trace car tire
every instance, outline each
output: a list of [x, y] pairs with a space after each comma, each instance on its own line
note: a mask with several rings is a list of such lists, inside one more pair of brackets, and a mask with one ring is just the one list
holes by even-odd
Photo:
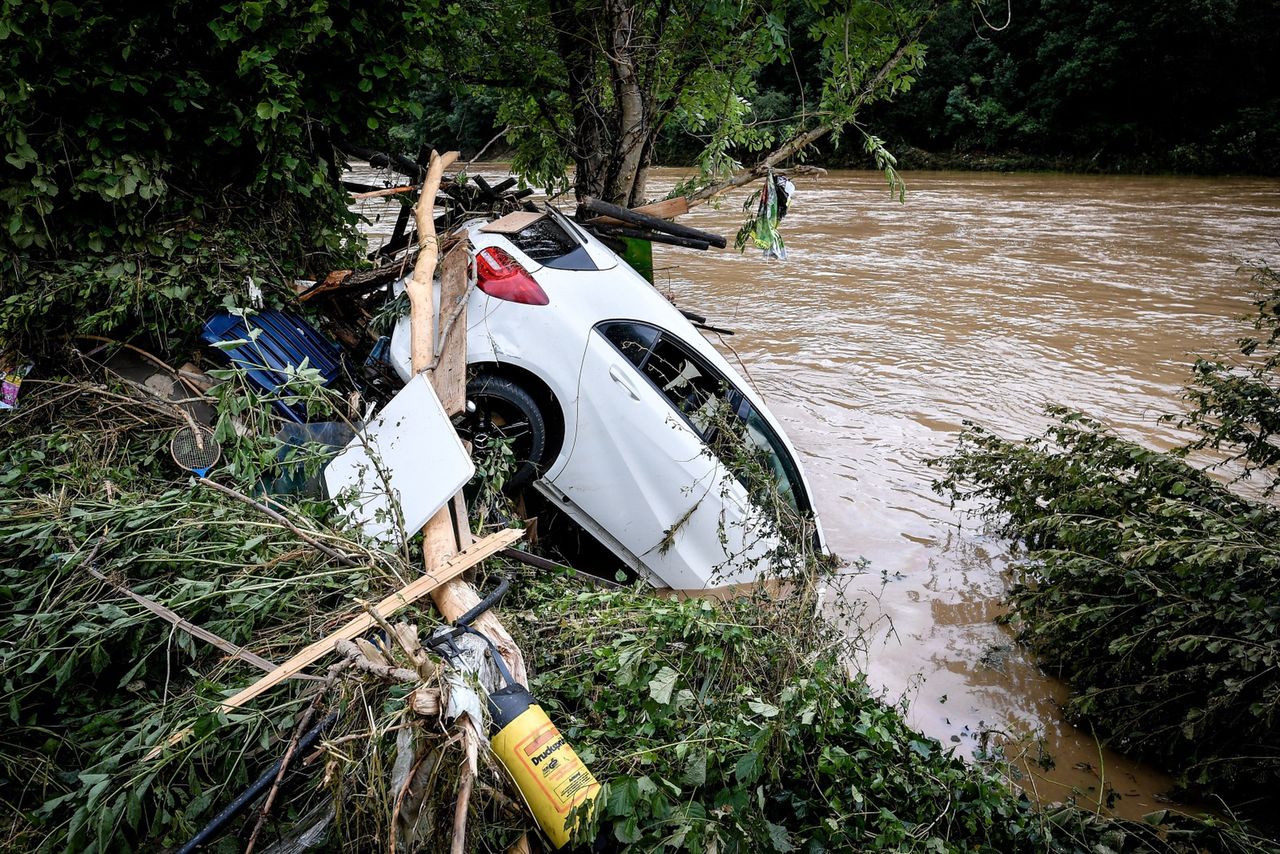
[[505, 489], [509, 491], [523, 488], [534, 481], [544, 468], [547, 448], [547, 427], [545, 418], [536, 400], [520, 385], [503, 377], [481, 374], [467, 383], [466, 398], [476, 406], [471, 437], [476, 455], [484, 452], [484, 443], [494, 434], [510, 441], [517, 460], [516, 468], [505, 484]]

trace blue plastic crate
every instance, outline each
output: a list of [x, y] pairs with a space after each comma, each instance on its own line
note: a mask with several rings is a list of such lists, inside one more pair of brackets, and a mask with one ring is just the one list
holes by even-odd
[[[243, 369], [252, 383], [264, 392], [275, 392], [286, 384], [288, 367], [301, 367], [304, 361], [322, 375], [326, 386], [332, 385], [342, 373], [342, 350], [297, 314], [274, 309], [263, 309], [246, 317], [222, 312], [209, 319], [202, 328], [200, 339], [210, 345], [239, 341], [244, 342], [232, 348], [214, 348], [224, 360]], [[293, 422], [304, 423], [306, 419], [305, 405], [301, 403], [290, 405], [278, 400], [274, 404], [280, 415]], [[261, 330], [255, 340], [249, 340], [250, 329]]]

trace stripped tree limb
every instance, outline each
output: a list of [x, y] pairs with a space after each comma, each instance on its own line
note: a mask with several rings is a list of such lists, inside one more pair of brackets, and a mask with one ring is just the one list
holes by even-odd
[[[432, 286], [438, 255], [434, 218], [435, 190], [444, 168], [456, 159], [457, 153], [451, 152], [441, 156], [433, 152], [427, 175], [415, 214], [418, 228], [420, 249], [413, 276], [407, 284], [411, 311], [411, 357], [414, 374], [433, 366], [435, 321], [432, 302]], [[457, 536], [447, 504], [423, 528], [424, 563], [429, 571], [457, 551]], [[486, 612], [476, 619], [474, 627], [492, 639], [516, 680], [527, 686], [527, 673], [522, 654], [512, 638], [492, 612]], [[452, 622], [480, 602], [480, 598], [469, 584], [459, 581], [443, 586], [432, 593], [433, 600], [446, 621]], [[465, 376], [453, 371], [432, 371], [433, 385], [447, 377], [450, 383], [465, 383]], [[437, 394], [443, 401], [456, 398], [456, 390], [436, 387]]]
[[345, 566], [353, 567], [361, 564], [354, 558], [336, 551], [303, 531], [281, 513], [232, 488], [223, 485], [204, 476], [196, 478], [200, 483], [250, 506], [287, 528], [303, 541]]
[[[272, 672], [276, 667], [274, 663], [199, 626], [190, 622], [169, 608], [155, 601], [134, 592], [122, 584], [118, 583], [91, 566], [87, 572], [136, 602], [152, 613], [168, 622], [176, 628], [195, 638], [206, 642], [225, 652], [229, 655], [252, 665], [266, 672]], [[319, 678], [300, 674], [290, 678], [309, 680]]]

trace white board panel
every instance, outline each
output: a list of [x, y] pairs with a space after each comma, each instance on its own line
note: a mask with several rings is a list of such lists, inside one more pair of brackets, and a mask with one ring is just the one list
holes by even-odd
[[350, 525], [360, 527], [365, 535], [390, 548], [399, 548], [398, 525], [402, 517], [406, 536], [412, 536], [472, 478], [475, 467], [425, 375], [419, 373], [397, 394], [325, 468], [326, 486]]

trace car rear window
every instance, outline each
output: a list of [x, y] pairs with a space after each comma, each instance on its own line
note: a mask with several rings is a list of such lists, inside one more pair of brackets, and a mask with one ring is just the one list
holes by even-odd
[[562, 221], [564, 215], [549, 210], [548, 215], [533, 222], [516, 233], [508, 236], [512, 243], [533, 261], [554, 269], [591, 271], [599, 269], [584, 245]]
[[510, 237], [511, 241], [532, 260], [542, 263], [565, 255], [577, 248], [578, 244], [561, 226], [550, 217], [544, 216]]

